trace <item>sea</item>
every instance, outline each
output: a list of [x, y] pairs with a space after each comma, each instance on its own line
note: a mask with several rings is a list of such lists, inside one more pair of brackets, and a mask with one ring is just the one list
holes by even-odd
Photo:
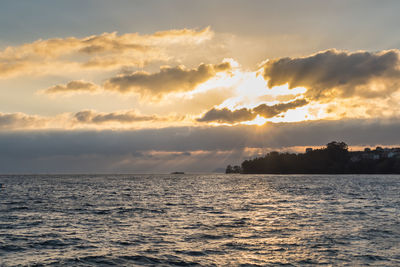
[[272, 175], [204, 174], [144, 175], [0, 175], [0, 266], [400, 266], [400, 175]]

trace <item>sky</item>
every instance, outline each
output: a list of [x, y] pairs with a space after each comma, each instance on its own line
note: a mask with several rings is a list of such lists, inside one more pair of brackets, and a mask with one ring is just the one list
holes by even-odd
[[158, 0], [136, 1], [75, 0], [65, 1], [39, 0], [5, 1], [0, 4], [0, 173], [166, 173], [174, 171], [197, 172], [212, 172], [274, 150], [301, 152], [307, 147], [320, 147], [332, 141], [344, 141], [352, 148], [383, 146], [400, 146], [400, 52], [399, 1], [337, 0], [333, 1], [205, 0]]

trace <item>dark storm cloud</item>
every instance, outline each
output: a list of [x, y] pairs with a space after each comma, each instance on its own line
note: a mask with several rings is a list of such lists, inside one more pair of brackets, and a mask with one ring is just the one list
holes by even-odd
[[[152, 170], [159, 169], [158, 162], [152, 162], [150, 158], [146, 158], [139, 162], [140, 156], [147, 151], [181, 152], [204, 151], [216, 162], [219, 156], [222, 163], [227, 155], [215, 156], [222, 151], [238, 153], [236, 157], [246, 148], [282, 148], [296, 146], [315, 146], [324, 145], [333, 140], [340, 140], [352, 145], [386, 145], [399, 144], [400, 123], [398, 119], [391, 120], [361, 120], [319, 121], [292, 123], [270, 123], [263, 126], [190, 127], [154, 129], [131, 131], [48, 131], [16, 132], [0, 132], [0, 172], [29, 172], [66, 171], [79, 166], [79, 170], [88, 172], [103, 171], [118, 172], [120, 169], [118, 163], [128, 159], [132, 159], [125, 168], [132, 170], [143, 170], [144, 165]], [[203, 161], [197, 161], [196, 169], [208, 170], [212, 166], [205, 155]], [[181, 166], [185, 166], [184, 156], [189, 160], [195, 158], [194, 153], [186, 155], [179, 153], [174, 156], [179, 157]]]
[[198, 85], [206, 81], [215, 76], [218, 72], [227, 71], [231, 68], [230, 64], [228, 62], [214, 65], [212, 64], [202, 64], [193, 69], [187, 69], [182, 66], [161, 68], [160, 72], [155, 73], [139, 72], [135, 72], [131, 74], [118, 76], [111, 78], [105, 82], [104, 87], [107, 90], [115, 91], [123, 93], [132, 92], [138, 93], [143, 96], [149, 95], [150, 96], [159, 96], [167, 93], [176, 92], [181, 92], [193, 90]]
[[264, 66], [264, 77], [268, 82], [269, 87], [281, 85], [288, 83], [290, 88], [301, 87], [307, 87], [306, 96], [310, 99], [316, 100], [321, 99], [328, 99], [338, 97], [349, 97], [356, 96], [368, 98], [373, 97], [385, 97], [398, 90], [400, 82], [399, 59], [399, 52], [395, 50], [384, 51], [375, 53], [369, 52], [356, 52], [352, 53], [343, 51], [338, 51], [332, 49], [315, 54], [307, 57], [297, 58], [284, 58], [268, 61]]
[[286, 103], [282, 103], [271, 105], [262, 104], [252, 109], [243, 108], [238, 110], [230, 110], [226, 108], [220, 109], [216, 109], [214, 108], [205, 113], [202, 117], [197, 119], [197, 121], [202, 122], [209, 122], [228, 123], [232, 124], [245, 121], [250, 121], [256, 118], [257, 115], [263, 116], [265, 118], [271, 118], [282, 113], [292, 109], [306, 105], [308, 102], [304, 99], [299, 99]]

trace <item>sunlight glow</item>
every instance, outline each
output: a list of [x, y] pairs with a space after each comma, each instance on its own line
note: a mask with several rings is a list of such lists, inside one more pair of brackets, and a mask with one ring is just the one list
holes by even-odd
[[290, 100], [294, 100], [296, 96], [306, 92], [306, 88], [301, 87], [289, 89], [288, 84], [271, 88], [268, 88], [267, 84], [263, 77], [255, 72], [243, 72], [238, 70], [232, 75], [239, 77], [237, 84], [234, 85], [234, 96], [224, 101], [218, 108], [227, 108], [233, 110], [243, 108], [253, 108], [263, 103], [270, 105], [281, 103], [280, 98], [282, 96], [287, 96]]
[[267, 121], [268, 120], [263, 117], [259, 115], [257, 115], [257, 116], [254, 120], [245, 122], [242, 122], [242, 124], [249, 125], [256, 125], [260, 126], [264, 125]]
[[[290, 89], [288, 84], [277, 86], [270, 88], [259, 70], [253, 71], [243, 70], [237, 62], [231, 59], [225, 59], [231, 64], [232, 68], [229, 72], [220, 72], [213, 78], [199, 85], [191, 92], [181, 93], [184, 98], [195, 98], [199, 95], [206, 92], [227, 90], [227, 95], [225, 99], [221, 104], [213, 108], [220, 109], [226, 108], [232, 111], [244, 108], [252, 109], [262, 104], [273, 106], [277, 104], [286, 103], [298, 99], [303, 99], [307, 89], [303, 87], [298, 87]], [[309, 120], [314, 120], [327, 118], [333, 115], [326, 112], [328, 105], [313, 103], [309, 103], [308, 105], [289, 110], [278, 115], [272, 118], [265, 118], [259, 115], [251, 121], [241, 122], [239, 124], [252, 125], [262, 125], [268, 122], [280, 123], [281, 122], [297, 122]], [[233, 125], [231, 124], [210, 122], [210, 125]]]

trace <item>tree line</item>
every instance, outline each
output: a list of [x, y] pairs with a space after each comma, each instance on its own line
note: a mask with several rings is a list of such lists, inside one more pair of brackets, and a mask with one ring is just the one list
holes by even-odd
[[364, 152], [349, 152], [347, 143], [334, 141], [327, 144], [325, 148], [310, 150], [305, 153], [300, 154], [292, 153], [281, 153], [274, 151], [269, 153], [262, 157], [257, 157], [253, 159], [246, 160], [242, 162], [241, 166], [227, 166], [226, 173], [263, 174], [400, 174], [400, 157], [362, 157]]

